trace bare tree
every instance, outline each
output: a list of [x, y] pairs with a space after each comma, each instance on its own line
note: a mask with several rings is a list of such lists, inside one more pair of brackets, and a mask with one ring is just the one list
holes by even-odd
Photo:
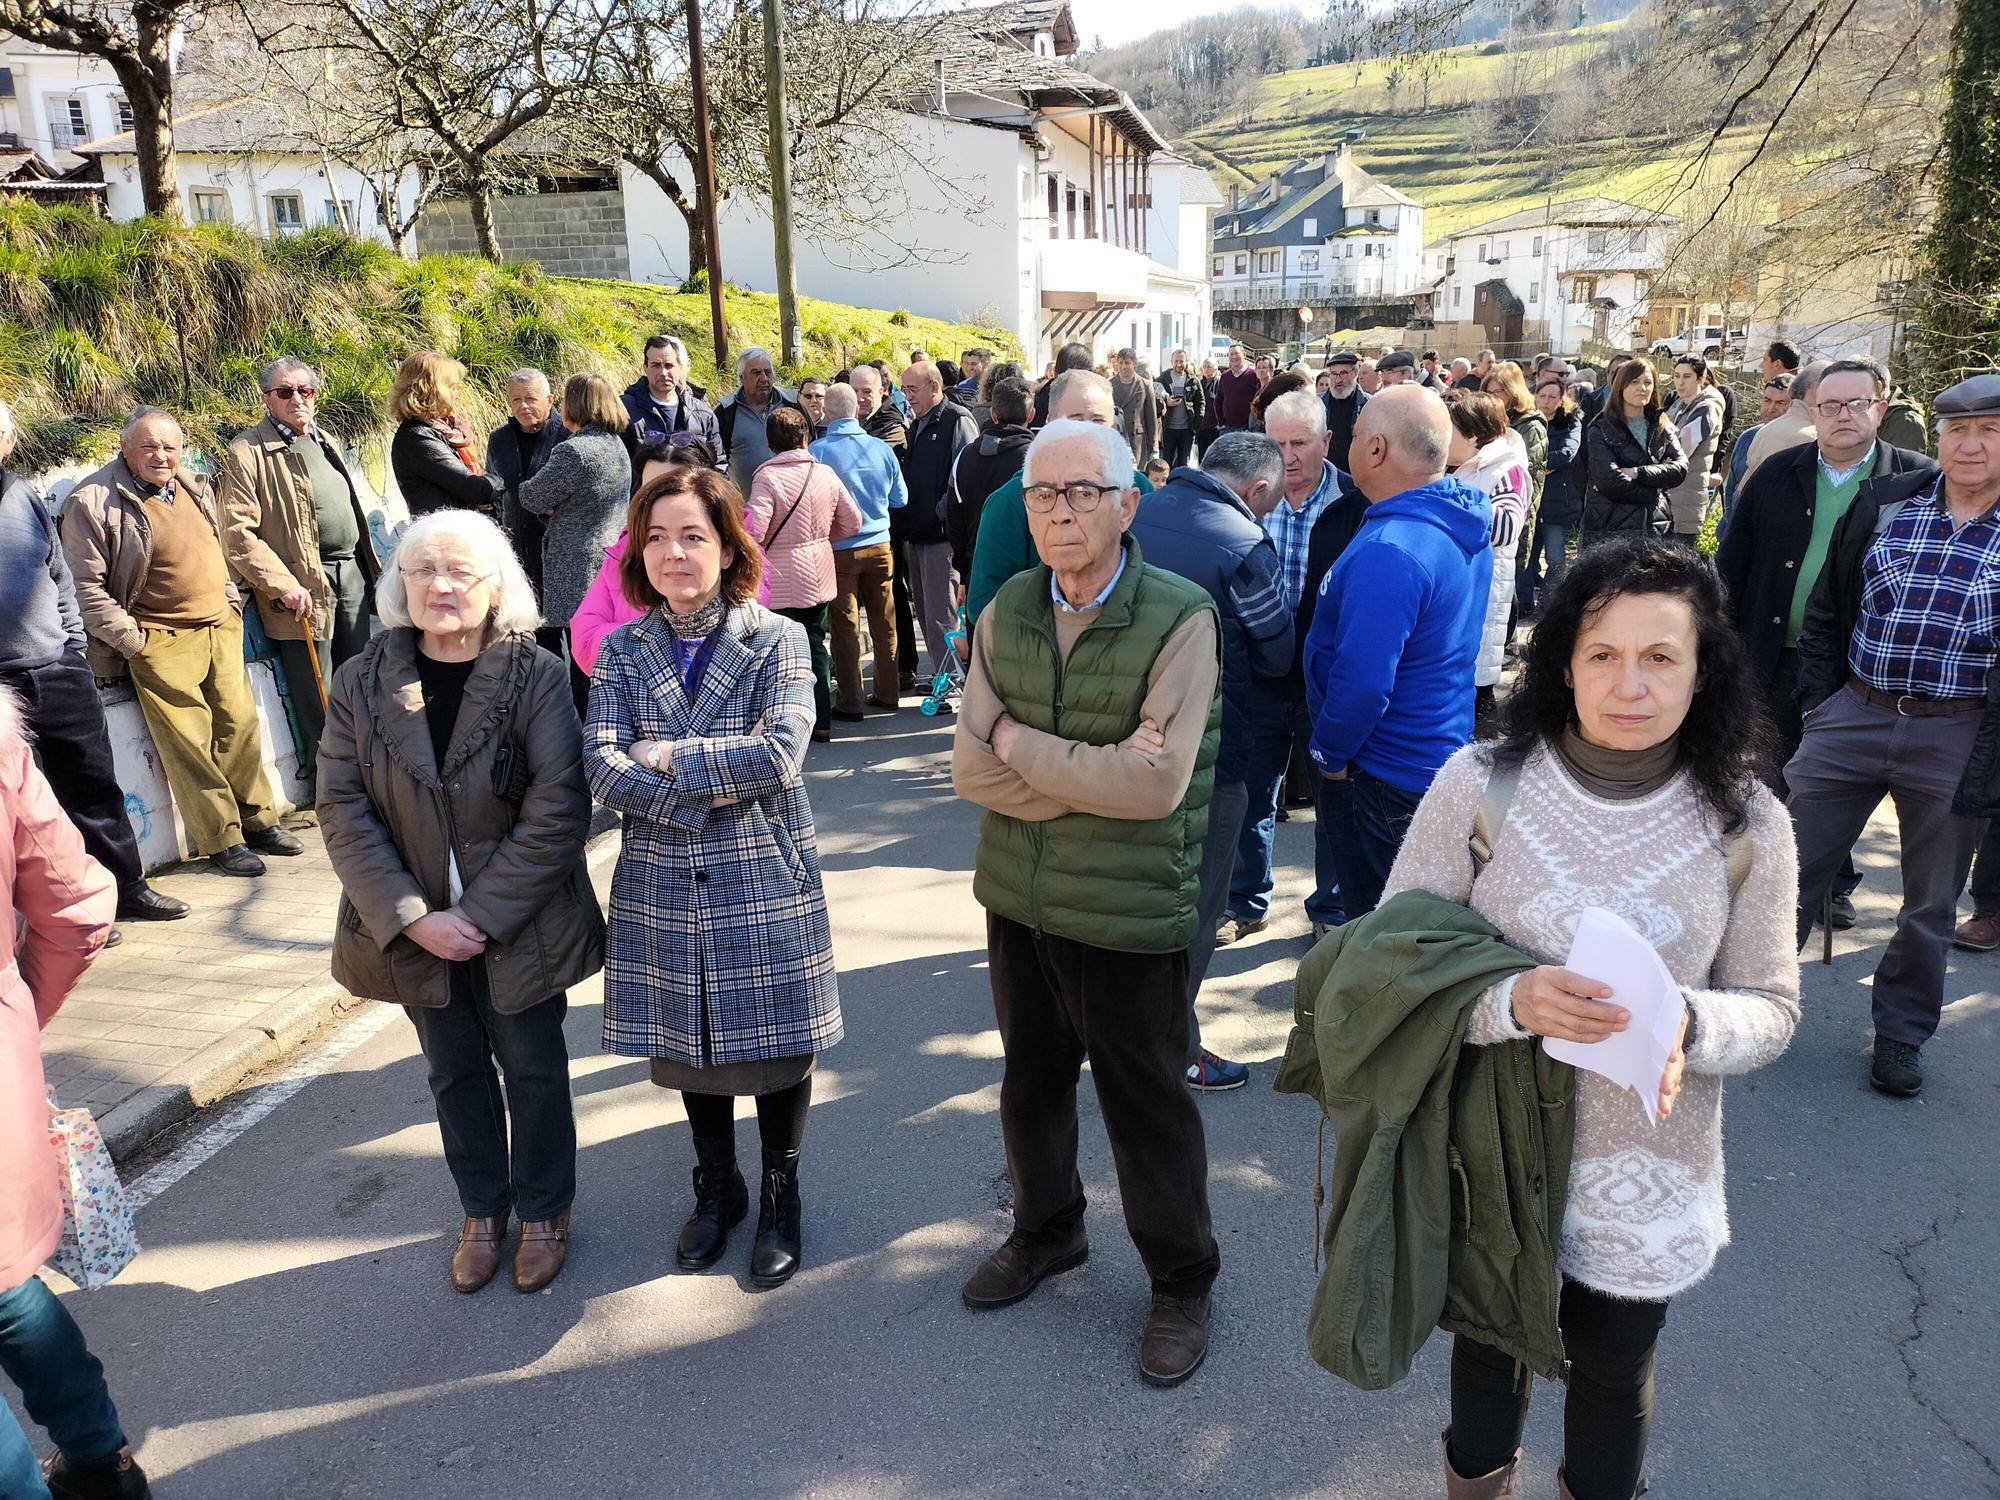
[[0, 30], [36, 43], [99, 58], [109, 65], [123, 88], [131, 111], [142, 200], [148, 213], [175, 220], [182, 218], [173, 148], [174, 83], [172, 49], [176, 32], [198, 9], [202, 0], [136, 0], [129, 4], [105, 0], [0, 0]]

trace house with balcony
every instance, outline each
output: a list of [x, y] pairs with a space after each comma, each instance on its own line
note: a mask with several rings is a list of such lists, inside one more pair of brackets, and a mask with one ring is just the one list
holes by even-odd
[[0, 149], [30, 152], [61, 172], [81, 166], [75, 147], [132, 127], [132, 113], [123, 90], [109, 66], [99, 58], [58, 50], [0, 33]]
[[1647, 326], [1653, 285], [1664, 269], [1676, 216], [1603, 196], [1547, 204], [1458, 230], [1424, 247], [1425, 273], [1431, 289], [1432, 315], [1438, 324], [1477, 324], [1489, 345], [1509, 355], [1542, 350], [1573, 357], [1587, 342], [1622, 349], [1636, 348]]
[[[1204, 350], [1211, 335], [1207, 219], [1221, 199], [1203, 173], [1179, 158], [1126, 94], [1075, 67], [1078, 38], [1066, 0], [1022, 0], [911, 22], [911, 45], [927, 62], [928, 87], [855, 136], [870, 166], [865, 203], [798, 208], [793, 226], [797, 283], [801, 295], [1000, 327], [1017, 337], [1037, 370], [1065, 341], [1084, 341], [1101, 360], [1125, 345], [1158, 370], [1174, 347]], [[621, 173], [632, 277], [644, 281], [680, 282], [688, 267], [685, 221], [654, 184], [628, 166]], [[729, 280], [764, 291], [776, 287], [769, 209], [752, 194], [732, 194], [718, 214], [724, 273]]]
[[1342, 141], [1332, 152], [1294, 161], [1246, 193], [1235, 188], [1216, 213], [1211, 245], [1211, 279], [1217, 308], [1251, 310], [1325, 305], [1359, 307], [1407, 300], [1418, 288], [1423, 276], [1424, 211], [1420, 203], [1358, 166], [1349, 143]]

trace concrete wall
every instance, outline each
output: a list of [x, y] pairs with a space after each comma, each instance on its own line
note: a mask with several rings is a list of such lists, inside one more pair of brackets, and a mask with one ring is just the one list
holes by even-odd
[[[504, 260], [533, 260], [553, 274], [630, 280], [632, 271], [624, 198], [617, 189], [498, 197], [492, 206]], [[417, 247], [421, 254], [477, 254], [478, 247], [468, 206], [461, 199], [431, 204], [417, 225]]]

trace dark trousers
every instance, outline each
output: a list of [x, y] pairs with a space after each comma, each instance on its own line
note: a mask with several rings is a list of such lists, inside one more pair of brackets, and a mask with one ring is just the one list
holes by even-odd
[[1929, 717], [1905, 716], [1871, 704], [1844, 688], [1813, 711], [1797, 753], [1785, 768], [1799, 860], [1798, 941], [1802, 947], [1825, 901], [1836, 871], [1885, 794], [1897, 813], [1903, 893], [1894, 933], [1876, 969], [1872, 989], [1873, 1022], [1878, 1036], [1921, 1047], [1939, 1026], [1955, 910], [1983, 824], [1950, 810], [1983, 716], [1979, 712]]
[[1160, 436], [1160, 455], [1171, 469], [1186, 466], [1193, 450], [1194, 431], [1191, 427], [1162, 429]]
[[[439, 1117], [445, 1156], [467, 1217], [492, 1217], [511, 1207], [523, 1221], [549, 1220], [571, 1207], [575, 1192], [576, 1142], [563, 1023], [567, 1008], [566, 996], [558, 994], [513, 1015], [495, 1011], [483, 961], [450, 964], [450, 1001], [444, 1008], [405, 1007], [417, 1031]], [[494, 1068], [505, 1078], [505, 1096]]]
[[1568, 567], [1567, 544], [1572, 528], [1559, 524], [1550, 524], [1537, 519], [1530, 542], [1517, 571], [1517, 601], [1521, 609], [1531, 611], [1537, 608], [1542, 599], [1559, 585]]
[[1349, 921], [1372, 911], [1379, 903], [1389, 873], [1422, 796], [1387, 783], [1358, 766], [1350, 766], [1346, 779], [1348, 789], [1343, 814], [1335, 820], [1334, 856], [1346, 915]]
[[93, 676], [82, 653], [71, 652], [54, 662], [35, 668], [0, 670], [0, 682], [13, 690], [21, 703], [25, 727], [31, 732], [42, 770], [60, 805], [78, 829], [88, 853], [111, 873], [121, 894], [143, 882], [140, 857], [125, 806], [125, 794], [117, 778], [102, 701]]
[[[813, 1079], [811, 1074], [786, 1089], [755, 1096], [761, 1148], [771, 1152], [796, 1152], [801, 1149], [810, 1106]], [[729, 1141], [733, 1150], [735, 1095], [683, 1091], [683, 1101], [692, 1134], [699, 1139]]]
[[912, 561], [907, 543], [895, 542], [893, 546], [894, 566], [892, 589], [895, 611], [897, 668], [902, 678], [914, 677], [918, 670], [917, 636], [910, 587]]
[[[1295, 745], [1309, 741], [1310, 726], [1303, 700], [1295, 701], [1252, 683], [1244, 717], [1243, 771], [1248, 798], [1226, 910], [1230, 915], [1257, 918], [1267, 914], [1273, 884], [1273, 847], [1277, 811]], [[1319, 792], [1315, 787], [1315, 888], [1304, 904], [1309, 920], [1339, 924], [1344, 918], [1344, 904], [1333, 855], [1331, 823]]]
[[775, 612], [802, 625], [808, 638], [814, 673], [815, 729], [820, 732], [830, 732], [832, 701], [832, 663], [828, 643], [830, 604], [822, 603], [805, 609], [780, 609]]
[[[1654, 1353], [1669, 1303], [1615, 1298], [1564, 1279], [1559, 1302], [1559, 1325], [1570, 1364], [1564, 1411], [1564, 1477], [1575, 1500], [1631, 1500], [1639, 1485], [1654, 1410]], [[1509, 1354], [1461, 1335], [1454, 1338], [1450, 1374], [1451, 1422], [1448, 1438], [1449, 1465], [1463, 1478], [1481, 1477], [1505, 1465], [1518, 1449], [1530, 1401], [1532, 1378]]]
[[2000, 819], [1990, 821], [1979, 844], [1970, 883], [1975, 916], [2000, 917]]
[[1000, 1112], [1013, 1189], [1016, 1229], [1030, 1241], [1063, 1244], [1082, 1233], [1086, 1199], [1077, 1169], [1078, 1132], [1076, 1098], [1082, 1064], [1088, 1059], [1116, 1168], [1127, 1228], [1158, 1293], [1197, 1296], [1212, 1286], [1220, 1264], [1207, 1198], [1205, 1138], [1200, 1113], [1184, 1083], [1187, 1025], [1185, 949], [1162, 955], [1115, 952], [1035, 930], [991, 913], [987, 914], [990, 977], [1005, 1057]]
[[[321, 678], [330, 686], [334, 670], [360, 652], [368, 642], [371, 601], [366, 577], [355, 559], [321, 559], [330, 587], [331, 628], [328, 637], [317, 642]], [[324, 731], [325, 711], [304, 640], [277, 640], [278, 651], [299, 732], [299, 772], [310, 794], [316, 783], [317, 750]]]
[[[1772, 768], [1765, 782], [1781, 801], [1789, 801], [1790, 791], [1785, 778], [1784, 769], [1798, 751], [1803, 733], [1801, 712], [1796, 695], [1799, 653], [1794, 649], [1781, 650], [1767, 689], [1767, 709], [1773, 726], [1776, 745]], [[1833, 881], [1834, 893], [1849, 897], [1862, 882], [1863, 876], [1856, 865], [1850, 847]]]
[[[73, 1464], [89, 1465], [113, 1458], [127, 1443], [99, 1361], [88, 1349], [83, 1334], [67, 1309], [36, 1275], [0, 1294], [0, 1367], [21, 1392], [22, 1403], [32, 1420], [43, 1427], [62, 1455]], [[0, 1496], [48, 1495], [41, 1486], [40, 1469], [11, 1413], [0, 1403]]]
[[1241, 780], [1217, 781], [1213, 786], [1208, 810], [1209, 822], [1199, 873], [1199, 899], [1196, 932], [1187, 952], [1188, 1065], [1196, 1063], [1202, 1049], [1200, 1024], [1195, 1010], [1198, 994], [1214, 955], [1218, 925], [1227, 907], [1231, 879], [1236, 862], [1238, 837], [1248, 803], [1247, 787]]
[[587, 709], [590, 678], [577, 663], [571, 649], [570, 630], [565, 626], [544, 625], [535, 630], [537, 644], [565, 663], [571, 696], [580, 721], [587, 717]]

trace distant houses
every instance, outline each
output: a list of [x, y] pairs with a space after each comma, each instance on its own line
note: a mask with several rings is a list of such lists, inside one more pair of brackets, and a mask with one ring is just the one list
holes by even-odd
[[1404, 300], [1418, 290], [1423, 274], [1424, 210], [1420, 203], [1359, 167], [1345, 141], [1328, 153], [1292, 162], [1247, 192], [1234, 189], [1215, 216], [1209, 269], [1218, 309], [1253, 309], [1343, 302], [1365, 303]]

